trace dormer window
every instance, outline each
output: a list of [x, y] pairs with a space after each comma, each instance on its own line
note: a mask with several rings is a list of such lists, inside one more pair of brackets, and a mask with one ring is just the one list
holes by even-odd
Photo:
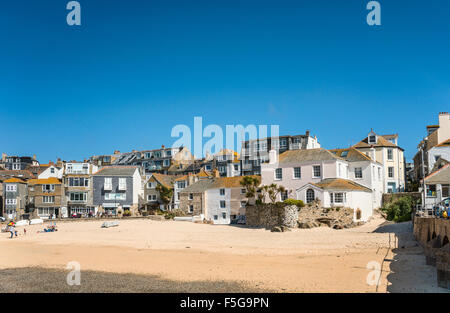
[[368, 143], [371, 144], [376, 144], [376, 135], [371, 134], [371, 135], [368, 136]]

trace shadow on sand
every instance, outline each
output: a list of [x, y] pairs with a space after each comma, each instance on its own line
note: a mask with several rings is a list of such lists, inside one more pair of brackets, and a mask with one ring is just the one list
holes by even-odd
[[220, 293], [237, 292], [241, 293], [252, 292], [270, 292], [270, 290], [261, 289], [254, 285], [252, 286], [247, 283], [243, 282], [211, 281], [179, 281], [164, 279], [158, 276], [150, 275], [123, 274], [94, 271], [81, 271], [81, 283], [77, 286], [69, 286], [66, 280], [69, 270], [50, 269], [38, 267], [28, 267], [26, 268], [20, 268], [0, 270], [0, 293], [7, 293], [25, 292], [30, 293], [143, 293], [183, 293], [187, 292], [200, 293]]
[[392, 260], [386, 258], [385, 261], [389, 263], [389, 268], [390, 272], [387, 276], [388, 283], [387, 292], [438, 292], [447, 293], [450, 291], [437, 286], [437, 273], [435, 267], [426, 265], [426, 261], [423, 249], [414, 238], [413, 233], [413, 227], [411, 222], [398, 223], [386, 222], [376, 229], [373, 233], [389, 233], [391, 250], [394, 256]]

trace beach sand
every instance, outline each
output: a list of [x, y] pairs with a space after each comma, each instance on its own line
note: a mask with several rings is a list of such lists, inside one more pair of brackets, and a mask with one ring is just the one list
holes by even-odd
[[[267, 230], [228, 225], [212, 225], [170, 221], [155, 221], [147, 219], [121, 220], [118, 227], [104, 229], [100, 227], [104, 220], [57, 222], [58, 231], [53, 233], [37, 233], [44, 225], [26, 226], [27, 234], [23, 235], [22, 227], [18, 227], [20, 236], [10, 240], [7, 233], [0, 234], [0, 292], [202, 292], [331, 292], [444, 291], [436, 286], [436, 269], [425, 265], [425, 259], [411, 234], [411, 223], [383, 226], [384, 220], [377, 217], [365, 225], [350, 229], [336, 230], [325, 227], [310, 229], [294, 229], [290, 232], [274, 233]], [[81, 286], [70, 286], [66, 284], [66, 277], [70, 270], [65, 267], [73, 260], [81, 265]], [[371, 260], [379, 263], [382, 270], [377, 286], [367, 284], [367, 277], [372, 270], [366, 267]], [[421, 274], [410, 275], [419, 269]]]

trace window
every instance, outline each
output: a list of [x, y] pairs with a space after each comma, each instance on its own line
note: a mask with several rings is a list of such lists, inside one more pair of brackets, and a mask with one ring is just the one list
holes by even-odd
[[446, 184], [448, 185], [442, 185], [442, 197], [450, 197], [450, 188], [449, 190], [450, 185]]
[[221, 188], [223, 189], [220, 189], [220, 195], [223, 196], [225, 195], [225, 189]]
[[436, 197], [436, 185], [427, 185], [426, 188], [426, 193], [428, 197]]
[[13, 170], [20, 170], [20, 164], [13, 164]]
[[89, 180], [88, 178], [76, 177], [71, 177], [67, 179], [67, 182], [70, 187], [79, 187], [79, 186], [83, 187], [87, 187], [89, 184]]
[[241, 201], [240, 203], [240, 207], [243, 208], [247, 207], [246, 206], [246, 201]]
[[119, 178], [119, 190], [125, 190], [127, 189], [126, 186], [127, 188], [126, 183], [126, 178]]
[[166, 159], [165, 161], [164, 159], [164, 166], [166, 167], [170, 166], [170, 160]]
[[105, 178], [104, 183], [104, 189], [107, 190], [112, 190], [112, 178]]
[[393, 151], [392, 149], [388, 149], [387, 152], [387, 159], [389, 160], [393, 160]]
[[52, 167], [50, 170], [50, 171], [53, 175], [55, 173], [55, 169]]
[[218, 215], [214, 215], [214, 220], [218, 220]]
[[55, 190], [55, 185], [49, 184], [45, 184], [47, 185], [42, 185], [42, 188], [43, 192], [51, 192]]
[[285, 191], [281, 193], [281, 201], [283, 201], [287, 199], [288, 199], [288, 193], [289, 192]]
[[341, 157], [345, 158], [346, 157], [347, 157], [349, 151], [348, 150], [344, 150], [341, 154]]
[[320, 178], [321, 176], [321, 166], [319, 165], [317, 166], [313, 166], [313, 178]]
[[172, 155], [171, 150], [167, 150], [166, 152], [166, 156], [171, 156]]
[[226, 208], [226, 201], [222, 200], [220, 202], [220, 208]]
[[388, 167], [388, 177], [390, 178], [394, 178], [394, 167]]
[[313, 202], [315, 199], [315, 194], [313, 189], [308, 189], [306, 192], [306, 202], [309, 203]]
[[15, 192], [17, 189], [17, 185], [11, 184], [7, 184], [6, 187], [6, 191], [13, 192]]
[[105, 193], [105, 200], [126, 200], [126, 193]]
[[295, 167], [294, 170], [294, 179], [300, 179], [301, 177], [301, 167]]
[[226, 212], [222, 212], [222, 218], [225, 219], [226, 219]]
[[369, 144], [375, 144], [376, 142], [376, 136], [374, 135], [370, 135], [368, 139]]
[[345, 195], [344, 193], [331, 193], [330, 195], [330, 199], [331, 203], [337, 203], [342, 204], [344, 203]]
[[241, 189], [241, 194], [246, 194], [246, 189], [244, 188]]
[[239, 165], [237, 164], [234, 165], [234, 170], [237, 171], [239, 170]]
[[6, 205], [16, 205], [17, 203], [17, 199], [6, 199]]
[[194, 196], [193, 198], [193, 193], [190, 193], [189, 196], [189, 200], [193, 200]]
[[205, 168], [206, 171], [210, 171], [211, 169], [211, 165], [206, 165]]
[[147, 188], [150, 189], [154, 189], [155, 187], [155, 183], [153, 182], [148, 182], [147, 184]]
[[55, 196], [43, 196], [43, 203], [54, 203], [55, 199]]
[[180, 189], [184, 189], [186, 186], [186, 182], [184, 181], [178, 181], [177, 183], [177, 187]]
[[275, 180], [282, 180], [282, 168], [277, 168], [275, 171]]
[[287, 139], [285, 138], [281, 138], [280, 143], [280, 147], [284, 148], [287, 147]]
[[147, 201], [156, 201], [156, 195], [147, 195]]
[[362, 169], [361, 167], [356, 167], [355, 170], [355, 178], [357, 179], [361, 179], [363, 178]]
[[436, 161], [442, 156], [438, 155], [435, 155], [434, 159], [435, 157], [435, 161]]
[[194, 211], [194, 206], [193, 205], [189, 205], [189, 213], [193, 213]]
[[70, 193], [70, 201], [81, 202], [85, 202], [87, 199], [87, 194], [82, 192], [73, 192], [75, 193]]

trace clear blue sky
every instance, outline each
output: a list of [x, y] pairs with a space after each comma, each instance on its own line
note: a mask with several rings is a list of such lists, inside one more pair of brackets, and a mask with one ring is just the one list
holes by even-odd
[[72, 28], [66, 24], [66, 0], [31, 0], [27, 1], [2, 1], [0, 8], [0, 128], [0, 151], [10, 154], [36, 155], [42, 163], [57, 157], [80, 160], [91, 155], [111, 153], [115, 150], [150, 149], [172, 145], [171, 128], [177, 124], [193, 125], [193, 116], [203, 116], [203, 124], [279, 124], [281, 134], [299, 134], [310, 128], [325, 148], [345, 147], [364, 138], [372, 127], [378, 133], [397, 133], [408, 160], [415, 154], [417, 143], [425, 134], [425, 125], [437, 123], [438, 111], [448, 111], [450, 107], [450, 1], [381, 0], [382, 26], [370, 28], [366, 23], [366, 0], [306, 0], [286, 1], [244, 0], [170, 1], [80, 0], [82, 8], [82, 26]]

